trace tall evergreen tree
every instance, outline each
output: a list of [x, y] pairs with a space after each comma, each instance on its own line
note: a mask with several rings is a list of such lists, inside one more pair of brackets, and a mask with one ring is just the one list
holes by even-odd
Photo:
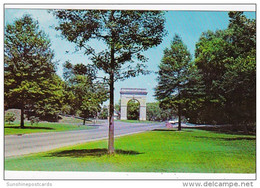
[[178, 130], [181, 130], [181, 121], [182, 111], [184, 107], [185, 101], [186, 100], [185, 91], [189, 83], [190, 71], [191, 65], [191, 56], [187, 48], [183, 43], [181, 39], [178, 35], [175, 35], [171, 44], [170, 48], [166, 48], [164, 51], [164, 55], [162, 60], [159, 66], [158, 85], [157, 84], [155, 95], [160, 102], [168, 105], [168, 107], [176, 109], [179, 119], [178, 126]]
[[[123, 80], [130, 77], [134, 77], [138, 75], [148, 73], [145, 70], [145, 63], [148, 59], [141, 53], [152, 47], [159, 45], [166, 33], [164, 27], [165, 18], [162, 11], [134, 11], [112, 10], [54, 10], [53, 13], [59, 20], [59, 26], [55, 28], [61, 31], [62, 35], [69, 41], [75, 43], [78, 49], [84, 51], [91, 59], [94, 65], [100, 70], [104, 71], [109, 85], [110, 100], [109, 109], [109, 131], [108, 150], [110, 154], [114, 153], [114, 83], [118, 80]], [[104, 50], [97, 51], [88, 45], [90, 40], [95, 40], [106, 46]], [[138, 63], [135, 62], [136, 59]]]
[[16, 20], [13, 24], [9, 24], [5, 27], [4, 46], [4, 94], [6, 107], [13, 107], [21, 109], [21, 120], [20, 124], [21, 128], [24, 128], [24, 111], [26, 106], [32, 105], [46, 97], [46, 93], [50, 93], [49, 88], [45, 86], [48, 85], [50, 79], [54, 77], [55, 73], [55, 62], [53, 61], [54, 53], [50, 47], [51, 43], [46, 34], [40, 30], [38, 22], [33, 20], [29, 15], [25, 15], [20, 19]]

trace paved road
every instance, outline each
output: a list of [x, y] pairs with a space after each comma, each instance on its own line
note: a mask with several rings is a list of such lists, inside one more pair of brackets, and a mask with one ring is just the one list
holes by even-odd
[[[107, 122], [102, 122], [98, 127], [94, 129], [73, 131], [62, 132], [42, 133], [26, 134], [18, 136], [19, 135], [11, 135], [5, 136], [5, 157], [9, 157], [39, 152], [46, 151], [64, 146], [72, 145], [80, 143], [108, 138], [108, 126]], [[148, 124], [146, 123], [142, 124], [140, 123], [136, 124], [126, 123], [115, 121], [115, 136], [119, 136], [123, 135], [136, 133], [151, 130], [157, 128], [165, 127], [163, 123], [155, 124]]]

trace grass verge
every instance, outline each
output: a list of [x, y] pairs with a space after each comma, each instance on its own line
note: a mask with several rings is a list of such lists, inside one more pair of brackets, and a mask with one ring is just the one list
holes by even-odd
[[159, 123], [157, 122], [152, 121], [144, 120], [146, 121], [132, 120], [115, 120], [118, 121], [128, 123]]
[[6, 135], [19, 134], [28, 134], [32, 133], [49, 132], [70, 131], [73, 130], [82, 130], [94, 128], [93, 126], [81, 125], [66, 124], [58, 123], [40, 123], [37, 125], [34, 124], [33, 126], [29, 123], [25, 123], [25, 128], [23, 129], [20, 128], [19, 123], [14, 123], [16, 124], [10, 124], [12, 125], [5, 124], [4, 130], [4, 134]]
[[180, 132], [173, 130], [164, 131], [160, 130], [141, 133], [116, 138], [115, 142], [116, 154], [111, 156], [107, 155], [107, 140], [91, 142], [73, 146], [65, 147], [47, 152], [19, 157], [5, 159], [5, 170], [32, 171], [83, 171], [116, 172], [175, 172], [198, 173], [255, 173], [256, 167], [256, 147], [255, 136], [233, 135], [200, 130], [186, 129]]

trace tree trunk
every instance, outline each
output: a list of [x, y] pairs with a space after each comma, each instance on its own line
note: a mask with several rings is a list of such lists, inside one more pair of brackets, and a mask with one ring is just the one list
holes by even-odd
[[24, 105], [22, 105], [21, 109], [21, 113], [20, 124], [20, 128], [23, 128], [21, 129], [25, 128], [24, 123]]
[[97, 112], [96, 111], [95, 124], [97, 124], [98, 120], [99, 113]]
[[108, 148], [108, 152], [109, 154], [113, 154], [114, 152], [114, 80], [113, 75], [110, 75], [110, 96], [109, 113], [109, 135]]
[[243, 122], [244, 131], [247, 136], [249, 133], [248, 128], [246, 122]]
[[83, 121], [83, 125], [85, 125], [86, 118], [84, 118]]
[[181, 106], [182, 105], [178, 104], [178, 131], [181, 131]]
[[[112, 28], [111, 31], [112, 37], [111, 48], [111, 52], [110, 73], [110, 80], [109, 84], [110, 96], [109, 113], [109, 133], [108, 148], [108, 152], [110, 155], [114, 153], [114, 77], [115, 61], [114, 56], [115, 52], [114, 41], [115, 32]], [[113, 21], [115, 20], [114, 15], [115, 10], [112, 10], [111, 13], [111, 21]]]
[[[178, 131], [181, 131], [181, 110], [180, 97], [181, 99], [180, 92], [180, 83], [179, 81], [177, 85], [179, 86], [177, 86], [178, 92], [178, 97], [179, 101], [178, 108]], [[180, 74], [179, 70], [177, 74], [178, 76], [177, 75], [178, 79]]]
[[114, 153], [114, 69], [114, 47], [115, 46], [111, 45], [111, 70], [112, 68], [110, 75], [110, 81], [109, 85], [110, 93], [109, 91], [110, 95], [109, 114], [109, 135], [108, 148], [108, 152], [110, 155]]

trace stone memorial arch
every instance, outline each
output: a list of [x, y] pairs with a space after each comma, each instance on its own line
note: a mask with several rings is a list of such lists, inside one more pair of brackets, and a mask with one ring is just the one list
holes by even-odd
[[121, 104], [121, 120], [127, 120], [127, 105], [130, 100], [136, 100], [138, 101], [140, 106], [139, 113], [139, 120], [141, 121], [145, 121], [146, 119], [146, 102], [147, 90], [143, 88], [121, 88], [120, 94]]

